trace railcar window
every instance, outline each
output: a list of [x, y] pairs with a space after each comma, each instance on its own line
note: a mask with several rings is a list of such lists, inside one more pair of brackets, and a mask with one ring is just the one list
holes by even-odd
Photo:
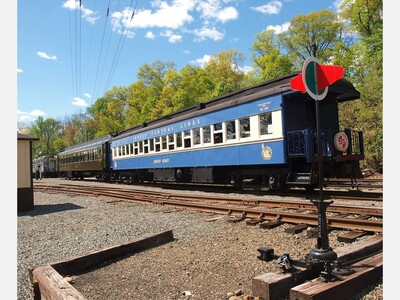
[[155, 140], [151, 139], [149, 141], [149, 147], [150, 151], [154, 151], [154, 141]]
[[204, 127], [203, 128], [203, 142], [206, 143], [211, 143], [211, 130], [210, 126], [206, 126]]
[[161, 150], [160, 137], [156, 137], [155, 140], [155, 151], [158, 152]]
[[240, 138], [243, 138], [250, 137], [250, 118], [248, 117], [239, 120], [240, 128]]
[[221, 122], [219, 123], [214, 124], [214, 144], [222, 143], [223, 141], [222, 124]]
[[134, 154], [133, 153], [133, 144], [131, 143], [129, 144], [128, 145], [128, 155]]
[[184, 130], [184, 148], [190, 148], [191, 146], [191, 134], [190, 130], [186, 130], [185, 132]]
[[148, 153], [149, 151], [148, 140], [144, 140], [143, 142], [144, 146], [144, 153]]
[[137, 155], [139, 150], [138, 142], [134, 142], [134, 154]]
[[175, 147], [174, 136], [173, 134], [169, 134], [168, 137], [168, 148], [169, 150], [173, 150]]
[[201, 128], [197, 128], [193, 129], [193, 143], [194, 145], [198, 145], [201, 144], [200, 129]]
[[162, 136], [161, 138], [162, 150], [166, 150], [167, 148], [167, 136]]
[[176, 135], [176, 143], [178, 148], [181, 147], [182, 147], [182, 132], [178, 132]]
[[143, 141], [139, 141], [139, 153], [143, 153]]
[[126, 149], [124, 144], [122, 147], [121, 145], [122, 151], [122, 156], [125, 156], [126, 154]]
[[227, 140], [231, 140], [236, 138], [236, 127], [234, 119], [233, 121], [226, 122], [226, 136]]
[[271, 126], [272, 124], [272, 116], [271, 112], [267, 112], [269, 113], [266, 113], [259, 115], [260, 125], [260, 135], [262, 135], [271, 134], [272, 132], [270, 124]]

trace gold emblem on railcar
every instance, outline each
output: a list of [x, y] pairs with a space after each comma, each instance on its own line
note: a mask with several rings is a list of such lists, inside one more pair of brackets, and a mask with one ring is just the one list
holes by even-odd
[[270, 160], [272, 156], [272, 151], [271, 147], [267, 146], [266, 147], [263, 143], [262, 145], [262, 149], [261, 154], [264, 160]]

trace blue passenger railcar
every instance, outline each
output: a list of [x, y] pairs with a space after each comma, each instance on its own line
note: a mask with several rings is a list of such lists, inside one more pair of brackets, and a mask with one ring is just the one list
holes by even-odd
[[[257, 186], [262, 189], [281, 188], [288, 186], [301, 185], [307, 188], [316, 186], [318, 176], [315, 103], [308, 94], [290, 90], [290, 81], [299, 73], [295, 73], [212, 100], [128, 130], [121, 132], [110, 140], [112, 159], [109, 166], [116, 177], [128, 178], [133, 182], [142, 180], [213, 183], [229, 183], [238, 187]], [[359, 161], [364, 158], [362, 133], [340, 129], [337, 103], [358, 99], [360, 94], [347, 80], [341, 79], [329, 87], [329, 91], [325, 99], [320, 102], [320, 124], [323, 149], [323, 171], [325, 177], [361, 177]]]

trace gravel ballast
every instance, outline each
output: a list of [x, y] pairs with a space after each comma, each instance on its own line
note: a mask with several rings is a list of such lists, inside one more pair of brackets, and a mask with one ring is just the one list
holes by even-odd
[[[248, 225], [244, 222], [232, 223], [223, 218], [211, 221], [216, 215], [145, 204], [118, 202], [106, 197], [79, 196], [70, 194], [34, 192], [34, 210], [18, 214], [17, 229], [18, 266], [17, 275], [17, 291], [19, 300], [29, 299], [29, 270], [39, 266], [136, 240], [142, 237], [168, 230], [173, 230], [174, 241], [121, 259], [82, 274], [72, 274], [72, 285], [88, 299], [233, 299], [235, 294], [240, 300], [245, 295], [251, 295], [251, 282], [253, 277], [269, 272], [280, 272], [277, 261], [264, 262], [257, 259], [257, 249], [266, 246], [274, 248], [276, 254], [289, 253], [292, 258], [301, 260], [315, 245], [316, 239], [307, 237], [306, 231], [296, 234], [288, 234], [284, 230], [291, 225], [286, 224], [270, 230]], [[381, 281], [357, 295], [354, 300], [383, 299], [383, 283]], [[344, 232], [334, 230], [329, 233], [330, 246], [334, 249], [347, 244], [337, 242], [337, 236]], [[59, 179], [43, 179], [40, 184], [75, 183]], [[135, 188], [124, 184], [124, 188]], [[80, 180], [75, 184], [83, 184]]]

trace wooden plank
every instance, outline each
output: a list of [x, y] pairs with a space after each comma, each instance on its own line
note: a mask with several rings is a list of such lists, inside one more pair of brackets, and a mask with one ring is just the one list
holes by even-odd
[[[254, 296], [257, 296], [265, 300], [275, 300], [288, 296], [291, 288], [308, 280], [316, 277], [319, 274], [312, 274], [308, 271], [304, 269], [300, 269], [294, 275], [281, 273], [266, 273], [253, 278], [252, 283], [252, 291]], [[346, 263], [354, 260], [358, 258], [367, 256], [382, 250], [382, 235], [379, 234], [366, 240], [359, 241], [353, 244], [344, 246], [334, 250], [338, 256], [338, 260], [343, 263]]]
[[263, 221], [260, 219], [248, 219], [245, 221], [247, 225], [254, 226], [260, 223], [261, 222]]
[[40, 294], [40, 299], [45, 300], [63, 300], [67, 299], [72, 300], [85, 300], [86, 298], [67, 282], [54, 268], [49, 265], [45, 265], [35, 268], [32, 273], [34, 281], [38, 283]]
[[87, 254], [74, 257], [70, 259], [53, 263], [50, 265], [61, 274], [74, 274], [97, 266], [105, 261], [119, 257], [128, 254], [132, 254], [173, 241], [174, 238], [171, 230], [160, 233], [151, 235], [147, 237], [127, 243], [92, 252]]
[[261, 228], [268, 229], [272, 229], [279, 226], [283, 224], [284, 223], [279, 220], [271, 220], [273, 221], [268, 221], [260, 223], [259, 226]]
[[285, 231], [287, 233], [293, 234], [297, 234], [297, 233], [301, 232], [309, 227], [307, 224], [299, 224], [295, 225], [289, 228], [286, 228]]
[[347, 276], [338, 276], [338, 280], [331, 282], [325, 282], [320, 278], [304, 283], [295, 287], [290, 290], [290, 300], [331, 300], [344, 299], [344, 294], [346, 299], [349, 299], [365, 288], [382, 278], [383, 272], [383, 253], [381, 252], [357, 263], [352, 265], [355, 273]]
[[342, 235], [337, 238], [339, 242], [343, 242], [350, 243], [354, 242], [356, 239], [365, 235], [366, 235], [366, 232], [358, 231], [351, 231], [347, 233]]
[[359, 241], [358, 242], [341, 247], [336, 250], [335, 251], [337, 255], [339, 260], [343, 263], [347, 263], [358, 259], [361, 257], [365, 257], [372, 254], [382, 250], [383, 248], [383, 237], [380, 233], [376, 235], [371, 237], [365, 240]]

